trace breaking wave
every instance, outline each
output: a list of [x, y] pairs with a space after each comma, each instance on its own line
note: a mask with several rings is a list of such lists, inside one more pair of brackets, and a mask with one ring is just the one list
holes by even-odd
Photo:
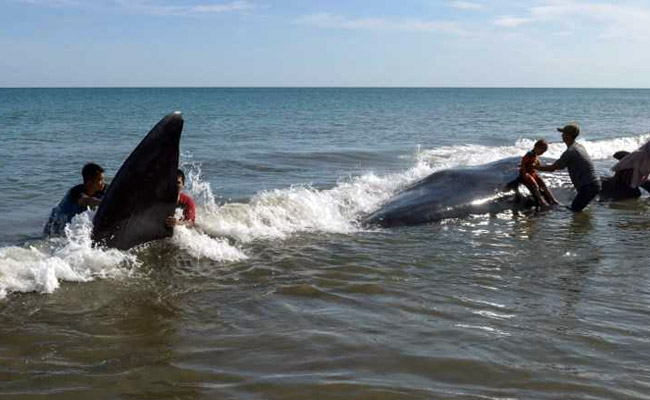
[[[520, 139], [510, 146], [461, 145], [418, 150], [412, 155], [413, 165], [406, 170], [380, 176], [370, 172], [354, 177], [342, 179], [332, 188], [320, 190], [308, 185], [299, 185], [256, 193], [246, 202], [235, 202], [219, 204], [209, 182], [201, 177], [200, 163], [186, 161], [183, 166], [188, 172], [188, 191], [197, 203], [197, 229], [177, 228], [170, 243], [193, 257], [206, 258], [218, 262], [233, 262], [247, 259], [246, 244], [256, 240], [281, 240], [296, 234], [314, 232], [349, 234], [362, 229], [357, 222], [359, 216], [372, 211], [402, 188], [438, 170], [467, 165], [479, 165], [506, 157], [519, 156], [532, 147], [534, 139]], [[93, 212], [86, 212], [75, 217], [66, 229], [64, 238], [42, 240], [22, 246], [0, 247], [0, 300], [13, 292], [51, 293], [59, 287], [62, 281], [84, 282], [96, 279], [132, 277], [140, 265], [136, 251], [123, 251], [93, 247], [90, 238]], [[581, 140], [594, 160], [608, 160], [616, 150], [634, 150], [650, 138], [650, 134], [595, 141]], [[556, 159], [565, 149], [564, 143], [551, 143], [546, 156]]]

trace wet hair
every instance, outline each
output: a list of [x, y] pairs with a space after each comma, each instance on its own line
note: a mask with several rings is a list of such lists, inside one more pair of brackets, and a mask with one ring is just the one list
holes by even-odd
[[177, 177], [181, 177], [183, 185], [185, 184], [186, 180], [184, 172], [180, 169], [178, 169], [177, 172]]
[[546, 141], [544, 139], [540, 139], [534, 143], [534, 148], [537, 148], [538, 146], [545, 151], [548, 149], [548, 145]]
[[82, 175], [84, 183], [89, 181], [95, 178], [99, 174], [104, 172], [103, 168], [97, 164], [93, 163], [87, 163], [82, 169]]

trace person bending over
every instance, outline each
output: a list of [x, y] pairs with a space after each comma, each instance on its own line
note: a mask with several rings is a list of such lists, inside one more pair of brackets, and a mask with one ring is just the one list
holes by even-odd
[[65, 225], [69, 223], [74, 216], [99, 205], [105, 192], [104, 169], [100, 166], [94, 163], [88, 163], [82, 169], [82, 173], [83, 183], [75, 186], [70, 189], [56, 207], [52, 209], [50, 217], [44, 228], [44, 235], [57, 235], [62, 233]]
[[577, 191], [577, 194], [572, 203], [569, 209], [575, 212], [580, 212], [594, 199], [601, 189], [601, 183], [595, 170], [594, 164], [583, 146], [575, 141], [580, 133], [580, 130], [577, 124], [569, 124], [561, 128], [556, 129], [562, 133], [562, 138], [567, 148], [560, 158], [550, 165], [540, 165], [533, 167], [540, 171], [552, 172], [561, 169], [567, 168], [572, 182]]
[[185, 183], [185, 175], [182, 170], [178, 169], [177, 174], [177, 187], [178, 193], [177, 202], [177, 206], [182, 209], [183, 213], [182, 217], [178, 219], [173, 216], [167, 217], [166, 224], [171, 227], [179, 225], [183, 225], [191, 227], [194, 226], [195, 221], [196, 209], [194, 200], [189, 195], [182, 193]]
[[[634, 187], [632, 184], [634, 173], [633, 167], [615, 170], [614, 176], [601, 178], [602, 188], [600, 196], [600, 201], [611, 200], [621, 200], [641, 197], [642, 193], [639, 188], [643, 188], [645, 191], [650, 192], [650, 181], [646, 180], [640, 183], [638, 187]], [[616, 160], [620, 161], [630, 154], [628, 151], [617, 151], [613, 156]]]

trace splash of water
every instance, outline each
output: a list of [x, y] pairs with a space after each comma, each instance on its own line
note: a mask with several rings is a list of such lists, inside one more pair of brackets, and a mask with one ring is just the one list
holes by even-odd
[[[342, 179], [331, 189], [321, 190], [305, 185], [260, 192], [245, 203], [218, 204], [208, 181], [202, 181], [200, 163], [184, 161], [183, 166], [188, 171], [188, 192], [197, 202], [197, 230], [177, 227], [171, 243], [195, 257], [224, 262], [244, 260], [247, 256], [241, 246], [245, 243], [261, 239], [284, 239], [292, 235], [307, 232], [350, 233], [362, 229], [357, 222], [359, 216], [372, 211], [404, 187], [438, 170], [468, 165], [478, 165], [511, 156], [520, 156], [532, 147], [534, 140], [521, 138], [514, 145], [497, 147], [474, 145], [459, 145], [422, 150], [418, 148], [413, 157], [414, 165], [406, 170], [382, 176], [370, 172], [360, 176]], [[99, 278], [117, 278], [133, 274], [139, 264], [134, 253], [94, 247], [90, 238], [92, 227], [92, 212], [77, 215], [66, 229], [64, 238], [46, 240], [38, 245], [0, 247], [0, 300], [12, 292], [27, 292], [50, 293], [57, 289], [62, 281], [87, 281]], [[609, 159], [614, 151], [636, 149], [650, 138], [650, 133], [636, 136], [594, 141], [580, 140], [594, 160]], [[564, 143], [551, 143], [545, 157], [558, 158], [565, 148]]]
[[103, 249], [92, 246], [90, 235], [92, 228], [92, 212], [86, 212], [76, 216], [66, 228], [64, 238], [50, 239], [37, 245], [22, 247], [13, 246], [0, 248], [0, 299], [5, 298], [10, 292], [28, 292], [51, 293], [59, 287], [61, 281], [85, 282], [98, 278], [117, 278], [131, 276], [138, 263], [134, 255], [113, 249]]
[[235, 246], [232, 245], [225, 239], [211, 237], [195, 229], [191, 229], [183, 226], [177, 226], [174, 230], [174, 234], [171, 242], [179, 248], [184, 250], [194, 257], [199, 258], [206, 258], [220, 262], [232, 262], [244, 260], [248, 258], [244, 252]]
[[[305, 232], [350, 233], [361, 229], [357, 222], [359, 216], [372, 211], [397, 192], [406, 186], [436, 171], [454, 167], [483, 164], [507, 157], [520, 156], [532, 148], [535, 140], [523, 138], [508, 146], [457, 145], [424, 150], [418, 149], [413, 156], [414, 166], [407, 170], [378, 177], [373, 172], [342, 180], [332, 189], [319, 190], [307, 185], [301, 185], [261, 192], [255, 195], [246, 203], [230, 203], [218, 205], [207, 183], [201, 181], [200, 165], [194, 163], [190, 191], [193, 196], [202, 199], [202, 210], [196, 223], [211, 236], [228, 237], [240, 242], [248, 242], [260, 239], [284, 239], [294, 234]], [[650, 134], [595, 141], [581, 140], [594, 160], [610, 159], [614, 150], [633, 150], [650, 138]], [[550, 143], [546, 157], [558, 158], [567, 147], [561, 142]], [[565, 184], [566, 178], [554, 176], [549, 178], [551, 187]]]

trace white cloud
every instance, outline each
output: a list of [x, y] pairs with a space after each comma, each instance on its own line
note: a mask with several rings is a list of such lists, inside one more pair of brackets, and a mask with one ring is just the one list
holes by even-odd
[[623, 37], [633, 39], [644, 40], [650, 33], [650, 6], [641, 6], [639, 2], [634, 4], [616, 3], [597, 3], [548, 0], [544, 4], [530, 8], [527, 13], [522, 16], [503, 16], [492, 21], [496, 25], [509, 28], [517, 27], [526, 24], [554, 22], [556, 27], [560, 28], [566, 32], [574, 31], [580, 28], [596, 29], [601, 31], [600, 38], [619, 38]]
[[493, 22], [495, 25], [510, 28], [516, 27], [530, 23], [534, 20], [530, 18], [511, 16], [503, 16], [494, 20]]
[[118, 3], [128, 9], [143, 13], [157, 15], [186, 15], [191, 14], [195, 15], [202, 14], [212, 14], [254, 10], [255, 6], [247, 1], [241, 0], [236, 0], [229, 3], [202, 4], [190, 5], [164, 5], [151, 2], [119, 0]]
[[19, 0], [20, 3], [42, 6], [58, 7], [78, 5], [80, 3], [76, 0]]
[[451, 7], [464, 10], [481, 10], [485, 8], [485, 5], [480, 3], [467, 1], [453, 1], [450, 3]]
[[188, 15], [213, 14], [233, 12], [250, 11], [258, 8], [253, 4], [246, 0], [235, 0], [223, 3], [212, 3], [194, 4], [176, 5], [168, 2], [164, 4], [151, 0], [99, 0], [95, 1], [65, 0], [16, 0], [22, 3], [40, 6], [53, 7], [82, 7], [119, 8], [145, 14], [158, 15]]
[[238, 11], [249, 11], [255, 9], [253, 5], [245, 1], [233, 1], [235, 2], [224, 4], [200, 5], [188, 6], [186, 9], [188, 13], [218, 13]]
[[387, 31], [437, 32], [461, 34], [462, 32], [459, 26], [456, 22], [415, 19], [403, 19], [399, 20], [395, 19], [377, 18], [348, 18], [343, 16], [326, 13], [317, 13], [303, 16], [294, 21], [299, 24], [320, 28], [333, 29], [364, 30]]

